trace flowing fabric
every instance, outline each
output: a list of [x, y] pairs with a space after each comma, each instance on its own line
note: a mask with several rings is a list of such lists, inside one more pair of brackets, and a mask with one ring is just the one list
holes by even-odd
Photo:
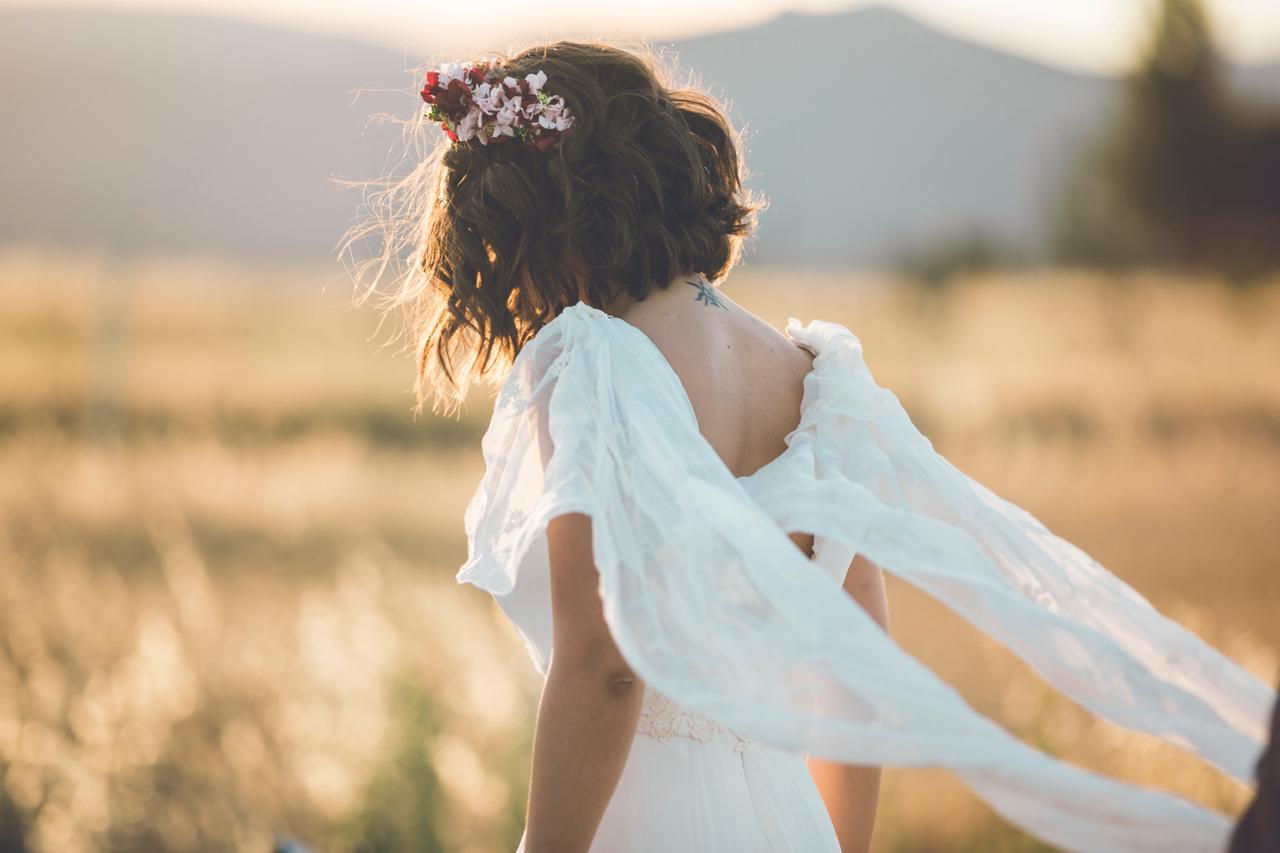
[[783, 454], [749, 477], [735, 477], [700, 433], [692, 405], [671, 366], [643, 331], [581, 302], [564, 311], [523, 347], [499, 393], [482, 448], [487, 470], [465, 516], [470, 555], [457, 578], [491, 592], [518, 629], [539, 672], [551, 663], [551, 611], [545, 530], [549, 519], [572, 511], [590, 515], [604, 616], [622, 656], [647, 684], [691, 710], [766, 744], [847, 763], [948, 767], [1005, 818], [1049, 843], [1077, 851], [1222, 850], [1231, 831], [1227, 817], [1168, 793], [1121, 782], [1058, 760], [1027, 746], [970, 707], [958, 692], [901, 648], [785, 534], [811, 532], [825, 563], [846, 566], [856, 553], [934, 596], [1024, 659], [1054, 687], [1101, 716], [1183, 747], [1246, 782], [1259, 755], [1275, 691], [1154, 608], [1142, 596], [1081, 551], [950, 464], [914, 426], [894, 394], [874, 382], [856, 335], [837, 323], [789, 320], [787, 336], [816, 355], [805, 385], [800, 421]]

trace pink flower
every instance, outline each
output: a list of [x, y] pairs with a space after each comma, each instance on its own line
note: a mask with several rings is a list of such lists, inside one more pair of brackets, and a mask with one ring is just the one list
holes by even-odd
[[512, 96], [504, 99], [504, 100], [495, 116], [495, 124], [499, 127], [509, 129], [524, 123], [520, 120], [524, 117], [521, 109], [522, 100], [520, 96]]
[[498, 112], [494, 115], [489, 127], [490, 133], [492, 138], [500, 142], [503, 137], [515, 137], [518, 125], [519, 105], [519, 97], [506, 99]]
[[544, 150], [554, 145], [562, 132], [572, 126], [574, 118], [559, 95], [547, 97], [544, 88], [548, 76], [541, 71], [526, 75], [523, 79], [507, 76], [498, 81], [494, 67], [484, 63], [469, 67], [450, 63], [427, 73], [421, 98], [433, 107], [431, 115], [441, 123], [446, 134], [455, 142], [477, 140], [482, 144], [520, 139]]
[[546, 129], [560, 131], [568, 129], [573, 124], [573, 118], [567, 109], [561, 96], [557, 95], [551, 97], [544, 105], [541, 113], [538, 118], [539, 125]]

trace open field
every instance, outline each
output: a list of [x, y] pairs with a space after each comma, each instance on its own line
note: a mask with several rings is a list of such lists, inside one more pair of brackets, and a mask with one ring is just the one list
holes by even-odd
[[[191, 261], [119, 261], [9, 249], [0, 265], [0, 850], [267, 850], [277, 838], [296, 837], [317, 850], [511, 850], [520, 833], [537, 679], [516, 637], [486, 595], [452, 580], [465, 555], [461, 511], [481, 472], [478, 445], [489, 401], [479, 392], [461, 418], [411, 417], [412, 361], [383, 347], [372, 311], [347, 308], [350, 288], [337, 270], [251, 269]], [[1175, 618], [1271, 683], [1280, 665], [1280, 281], [1244, 292], [1204, 281], [1049, 272], [972, 278], [935, 293], [857, 275], [800, 275], [745, 268], [725, 285], [733, 297], [780, 327], [789, 315], [840, 321], [857, 333], [880, 384], [892, 388], [941, 453], [1101, 561]], [[1025, 666], [927, 597], [891, 580], [894, 637], [958, 687], [973, 704], [1031, 742], [1081, 764], [1172, 789], [1233, 813], [1248, 793], [1190, 756], [1095, 719], [1047, 689]], [[882, 851], [1043, 849], [1006, 825], [942, 771], [888, 771], [875, 844]]]

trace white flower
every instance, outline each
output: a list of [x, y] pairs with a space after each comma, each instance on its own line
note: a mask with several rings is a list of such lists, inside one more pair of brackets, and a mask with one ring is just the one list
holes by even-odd
[[459, 141], [468, 141], [479, 136], [482, 142], [485, 141], [481, 132], [483, 128], [483, 113], [473, 106], [456, 128], [455, 132]]
[[[560, 96], [548, 96], [545, 90], [547, 75], [542, 70], [526, 75], [522, 82], [511, 76], [504, 77], [500, 82], [481, 81], [473, 84], [480, 71], [490, 75], [494, 66], [472, 68], [455, 63], [446, 63], [438, 69], [437, 87], [447, 89], [455, 80], [464, 84], [471, 93], [466, 113], [462, 119], [455, 122], [442, 116], [438, 118], [460, 143], [477, 139], [481, 144], [504, 137], [538, 141], [540, 148], [548, 140], [545, 131], [561, 132], [572, 126], [574, 119]], [[525, 128], [534, 128], [532, 133]]]
[[466, 67], [456, 63], [445, 63], [439, 70], [439, 88], [446, 88], [452, 80], [460, 80], [465, 82]]
[[504, 96], [501, 87], [495, 87], [484, 81], [473, 90], [473, 101], [480, 110], [491, 115], [497, 112], [501, 105], [501, 100]]

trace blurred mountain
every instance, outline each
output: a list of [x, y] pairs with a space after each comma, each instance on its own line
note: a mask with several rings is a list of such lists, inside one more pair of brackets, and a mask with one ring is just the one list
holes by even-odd
[[356, 193], [336, 190], [329, 177], [366, 178], [378, 174], [398, 131], [386, 125], [364, 129], [370, 112], [413, 110], [404, 93], [353, 98], [353, 90], [364, 86], [405, 87], [410, 60], [375, 46], [213, 18], [96, 10], [14, 10], [0, 12], [0, 101], [4, 116], [4, 155], [0, 159], [0, 242], [27, 240], [54, 244], [107, 245], [126, 251], [189, 252], [307, 260], [328, 257], [355, 209]]
[[1242, 96], [1251, 102], [1268, 106], [1274, 108], [1280, 104], [1280, 63], [1268, 65], [1246, 66], [1233, 66], [1228, 69], [1227, 80], [1234, 94]]
[[1063, 71], [946, 36], [895, 10], [872, 8], [833, 15], [789, 13], [756, 28], [701, 37], [678, 49], [682, 66], [704, 71], [703, 82], [720, 86], [748, 131], [748, 163], [772, 202], [767, 216], [768, 244], [761, 238], [760, 251], [790, 262], [879, 261], [886, 253], [919, 248], [965, 230], [1030, 249], [1040, 231], [1040, 203], [1077, 133], [1098, 118], [1111, 85], [1107, 81]]
[[[113, 246], [122, 251], [191, 252], [302, 260], [330, 258], [355, 211], [359, 194], [335, 189], [330, 177], [362, 179], [382, 174], [400, 132], [391, 125], [366, 125], [370, 113], [411, 114], [417, 103], [414, 82], [404, 73], [418, 58], [362, 43], [219, 19], [125, 11], [9, 9], [0, 12], [0, 95], [5, 127], [4, 157], [0, 157], [0, 242]], [[813, 265], [880, 262], [936, 240], [974, 232], [1021, 253], [1037, 253], [1045, 198], [1078, 136], [1102, 120], [1114, 82], [1064, 71], [943, 35], [896, 11], [866, 8], [830, 15], [786, 14], [757, 27], [711, 35], [675, 46], [682, 67], [697, 70], [711, 90], [730, 99], [734, 118], [745, 126], [751, 184], [771, 199], [752, 255], [757, 259]], [[1240, 86], [1262, 99], [1280, 91], [1280, 66], [1235, 70]]]

